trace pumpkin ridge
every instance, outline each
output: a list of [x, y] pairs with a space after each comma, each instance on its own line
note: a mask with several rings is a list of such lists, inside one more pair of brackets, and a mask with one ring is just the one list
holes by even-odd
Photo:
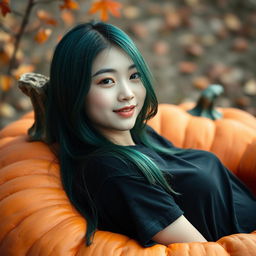
[[[24, 140], [24, 135], [19, 135], [21, 136], [7, 136], [0, 138], [0, 149], [2, 149], [2, 148], [10, 145], [14, 143], [15, 140], [17, 142], [15, 143], [20, 142], [26, 142], [26, 140]], [[1, 146], [1, 142], [7, 139], [7, 140], [9, 139], [11, 139], [2, 145]]]
[[13, 122], [9, 124], [0, 131], [0, 138], [7, 137], [15, 137], [23, 135], [24, 136], [28, 137], [27, 132], [27, 131], [31, 126], [33, 124], [33, 120], [29, 119], [20, 119], [18, 120]]
[[[69, 204], [65, 204], [61, 203], [59, 204], [57, 204], [46, 206], [39, 208], [35, 209], [31, 212], [16, 221], [17, 222], [12, 223], [13, 225], [14, 226], [10, 229], [6, 228], [4, 228], [8, 230], [7, 231], [6, 233], [3, 233], [3, 228], [1, 228], [0, 239], [0, 249], [1, 247], [3, 242], [2, 242], [5, 236], [8, 234], [14, 229], [19, 226], [22, 221], [27, 218], [31, 215], [32, 215], [36, 212], [40, 212], [40, 210], [52, 208], [51, 207], [55, 208], [53, 207], [60, 207], [60, 206], [62, 207], [67, 206], [71, 209], [69, 206]], [[1, 248], [0, 250], [1, 252]]]
[[[27, 138], [28, 140], [28, 137], [23, 135], [19, 135], [21, 136], [9, 136], [1, 138], [0, 139], [0, 150], [2, 150], [2, 148], [9, 147], [12, 145], [23, 144], [28, 143]], [[8, 139], [7, 142], [2, 144], [1, 146], [1, 142], [7, 139], [9, 138], [9, 142]]]
[[[29, 188], [33, 189], [34, 188], [61, 188], [60, 183], [60, 182], [57, 177], [50, 177], [54, 180], [49, 180], [48, 184], [43, 185], [43, 182], [40, 186], [37, 182], [35, 186], [34, 184], [36, 183], [21, 182], [25, 180], [23, 179], [27, 179], [31, 178], [33, 182], [33, 179], [41, 178], [47, 180], [50, 176], [46, 174], [44, 175], [42, 175], [38, 174], [36, 178], [35, 175], [26, 175], [14, 178], [0, 185], [0, 200], [6, 197], [5, 194], [8, 194], [8, 196], [19, 191], [28, 189]], [[23, 188], [22, 186], [15, 190], [13, 191], [15, 192], [10, 192], [16, 185], [16, 183], [22, 183], [24, 186]], [[9, 190], [8, 192], [8, 188], [9, 186]], [[29, 186], [27, 187], [26, 188], [25, 186]]]
[[[44, 159], [49, 161], [50, 162], [55, 162], [56, 160], [56, 156], [52, 153], [47, 145], [41, 142], [36, 142], [30, 143], [26, 142], [20, 143], [16, 143], [16, 145], [13, 141], [13, 143], [5, 147], [1, 150], [0, 151], [0, 168], [14, 162], [27, 159]], [[20, 154], [13, 157], [13, 152], [18, 152], [16, 151], [20, 152]]]
[[[240, 250], [241, 251], [249, 253], [245, 255], [255, 255], [250, 253], [252, 253], [255, 252], [256, 248], [255, 241], [256, 243], [256, 235], [255, 231], [248, 234], [243, 233], [239, 233], [227, 236], [225, 236], [216, 241], [219, 245], [220, 243], [229, 254], [230, 251], [232, 256], [234, 252], [235, 255], [241, 255], [243, 254], [238, 254]], [[245, 249], [245, 248], [247, 248], [246, 252]], [[236, 245], [234, 248], [234, 244]]]
[[1, 200], [0, 198], [0, 208], [1, 210], [1, 205], [2, 201], [6, 200], [7, 198], [16, 194], [20, 192], [26, 191], [29, 190], [37, 190], [46, 189], [51, 190], [49, 189], [54, 189], [55, 191], [58, 190], [62, 192], [66, 195], [64, 191], [63, 192], [63, 188], [59, 187], [53, 187], [55, 188], [51, 187], [35, 187], [33, 188], [26, 188], [19, 191], [17, 191], [8, 195], [7, 196], [2, 198]]
[[[184, 142], [183, 147], [188, 148], [194, 148], [208, 151], [211, 146], [213, 141], [216, 128], [212, 120], [209, 119], [204, 117], [197, 117], [191, 116], [188, 120], [187, 125], [184, 127], [186, 128], [184, 132]], [[191, 130], [193, 130], [193, 134], [192, 135]]]
[[[121, 251], [119, 255], [120, 256], [126, 256], [128, 251], [129, 251], [129, 245], [128, 244], [131, 239], [128, 238], [125, 242], [125, 245], [122, 246]], [[117, 249], [119, 249], [118, 247]], [[115, 253], [114, 255], [116, 255]]]
[[[77, 247], [76, 251], [74, 255], [75, 256], [81, 255], [80, 250], [82, 250], [82, 248], [85, 244], [85, 241], [81, 240], [81, 241]], [[97, 230], [96, 231], [97, 233]]]
[[47, 235], [47, 233], [51, 232], [51, 230], [55, 229], [53, 228], [58, 228], [58, 226], [63, 224], [63, 222], [66, 222], [74, 218], [80, 217], [77, 213], [73, 213], [73, 215], [66, 218], [62, 218], [64, 219], [62, 220], [56, 224], [54, 225], [41, 236], [40, 238], [40, 240], [42, 236]]
[[209, 150], [207, 151], [213, 152], [215, 154], [213, 150], [214, 139], [216, 135], [217, 132], [216, 125], [214, 125], [214, 129], [211, 143], [210, 144]]
[[[44, 211], [48, 211], [50, 207], [55, 208], [55, 209], [53, 212], [60, 216], [58, 217], [63, 217], [63, 218], [60, 222], [52, 224], [52, 225], [49, 230], [48, 230], [41, 235], [41, 236], [36, 239], [28, 249], [28, 252], [30, 249], [36, 241], [41, 239], [42, 236], [50, 230], [64, 221], [70, 218], [76, 217], [76, 213], [73, 213], [72, 211], [73, 216], [68, 216], [70, 217], [63, 216], [64, 212], [63, 214], [64, 205], [62, 205], [61, 209], [58, 204], [51, 206], [42, 208], [38, 211], [33, 212], [33, 213], [28, 215], [23, 218], [10, 230], [5, 235], [3, 240], [1, 240], [0, 245], [0, 252], [1, 250], [2, 243], [5, 243], [6, 238], [8, 241], [8, 236], [12, 236], [11, 232], [16, 232], [18, 228], [19, 229], [20, 229], [20, 225], [26, 221], [32, 216], [33, 219], [33, 215], [42, 215], [40, 214]], [[66, 214], [70, 214], [71, 207], [66, 207], [65, 211], [66, 211]], [[56, 213], [56, 208], [57, 209], [60, 211], [57, 213]], [[70, 205], [66, 205], [64, 206], [69, 206]], [[57, 219], [59, 218], [54, 218]], [[25, 225], [27, 224], [22, 224]]]
[[8, 137], [10, 136], [6, 137], [0, 138], [0, 150], [10, 143], [17, 138], [15, 137]]
[[253, 128], [251, 129], [256, 129], [256, 125], [255, 122], [256, 118], [250, 114], [240, 109], [229, 108], [225, 108], [223, 112], [223, 118], [228, 119], [236, 120], [237, 121], [241, 123], [241, 118], [243, 121], [242, 123], [248, 127]]
[[124, 245], [125, 244], [123, 248], [122, 246], [122, 250], [120, 256], [126, 256], [128, 251], [129, 251], [129, 247], [130, 248], [129, 242], [134, 242], [134, 239], [132, 239], [128, 237], [125, 237], [128, 239], [124, 241]]
[[[256, 134], [253, 129], [234, 120], [226, 119], [220, 119], [215, 122], [216, 128], [216, 136], [222, 139], [220, 140], [215, 140], [211, 149], [211, 151], [215, 153], [222, 161], [226, 167], [232, 171], [233, 173], [237, 174], [237, 170], [243, 154], [250, 143], [255, 136], [256, 138]], [[222, 146], [222, 141], [225, 140], [225, 147]], [[237, 142], [237, 134], [241, 134], [240, 135]], [[231, 150], [235, 147], [234, 146], [238, 149], [235, 150]]]
[[[135, 250], [134, 246], [138, 247], [139, 253], [141, 252], [141, 248], [138, 243], [138, 242], [133, 239], [129, 238], [128, 236], [117, 233], [114, 233], [106, 231], [101, 230], [97, 230], [95, 234], [95, 236], [94, 240], [96, 249], [92, 247], [87, 247], [83, 244], [79, 249], [75, 255], [87, 255], [89, 250], [89, 255], [94, 255], [95, 250], [96, 251], [95, 255], [98, 255], [97, 250], [98, 245], [97, 244], [101, 243], [101, 250], [104, 249], [108, 250], [109, 244], [108, 246], [109, 241], [111, 243], [114, 239], [117, 243], [112, 246], [111, 250], [112, 254], [110, 255], [109, 253], [109, 256], [119, 256], [136, 255], [134, 251]], [[146, 250], [145, 251], [143, 255], [155, 255], [156, 254], [152, 254], [152, 249], [148, 248], [142, 248]], [[116, 236], [120, 236], [123, 238], [112, 239]], [[131, 250], [133, 254], [129, 253], [128, 255], [127, 252], [131, 252]], [[154, 245], [157, 246], [165, 246], [163, 245]], [[103, 239], [104, 236], [104, 243], [102, 243]], [[147, 250], [151, 252], [148, 254], [147, 251]], [[82, 252], [79, 251], [81, 250]]]
[[[13, 200], [13, 197], [15, 197], [20, 194], [24, 193], [25, 194], [29, 191], [33, 191], [33, 192], [38, 191], [42, 193], [44, 197], [46, 197], [44, 202], [45, 202], [47, 197], [48, 202], [53, 201], [64, 200], [65, 202], [69, 202], [65, 192], [64, 192], [62, 188], [47, 188], [43, 187], [45, 188], [30, 188], [19, 191], [7, 196], [1, 200], [0, 201], [0, 209], [6, 204], [8, 203], [8, 200]], [[50, 198], [49, 200], [49, 195], [62, 196], [62, 198]], [[6, 209], [6, 207], [3, 208]], [[30, 193], [33, 194], [32, 192]], [[0, 213], [1, 215], [1, 210]], [[39, 207], [38, 209], [40, 209]]]
[[[51, 178], [59, 179], [59, 176], [52, 174], [53, 173], [49, 174], [46, 170], [44, 173], [44, 170], [38, 170], [38, 173], [34, 172], [36, 171], [34, 169], [33, 172], [25, 174], [21, 174], [19, 177], [18, 175], [15, 177], [11, 177], [7, 179], [6, 179], [1, 182], [1, 175], [2, 173], [0, 171], [0, 187], [6, 183], [17, 178], [32, 176], [37, 176], [41, 175], [50, 177]], [[5, 172], [4, 174], [3, 172], [3, 176], [6, 175], [7, 171], [3, 169], [8, 169], [9, 165], [1, 169], [1, 171], [4, 170]]]
[[[45, 159], [25, 159], [15, 162], [11, 163], [1, 168], [0, 169], [0, 185], [6, 181], [10, 179], [12, 179], [11, 176], [16, 176], [21, 175], [42, 173], [47, 174], [50, 176], [53, 176], [59, 179], [60, 177], [59, 165], [56, 163], [50, 163], [49, 165], [49, 161]], [[32, 160], [33, 165], [33, 169], [31, 169], [27, 168], [24, 174], [22, 171], [17, 173], [16, 167], [19, 166], [24, 167], [22, 166], [27, 167], [28, 163], [31, 163]], [[45, 165], [49, 166], [47, 167], [49, 168], [45, 168]], [[26, 173], [27, 169], [29, 171]], [[9, 179], [8, 176], [10, 176], [11, 177]], [[16, 170], [14, 172], [13, 168], [14, 169]], [[2, 178], [2, 183], [1, 181]]]
[[[26, 255], [29, 255], [31, 250], [32, 250], [33, 246], [46, 235], [58, 226], [64, 222], [72, 218], [77, 217], [77, 213], [76, 215], [75, 212], [73, 216], [69, 216], [69, 217], [62, 220], [58, 223], [54, 225], [52, 225], [52, 227], [41, 235], [38, 239], [36, 239], [33, 243], [28, 249]], [[82, 246], [83, 245], [83, 241], [81, 241]], [[54, 255], [51, 253], [48, 254], [51, 255], [51, 254]], [[53, 250], [54, 252], [54, 249]]]
[[219, 245], [220, 245], [227, 254], [227, 256], [232, 256], [232, 254], [230, 254], [222, 244], [217, 241], [215, 242]]
[[189, 132], [188, 127], [189, 129], [189, 124], [191, 119], [192, 118], [188, 119], [188, 121], [185, 127], [184, 136], [183, 137], [182, 146], [180, 147], [185, 148], [187, 148], [185, 146], [186, 142], [186, 138], [188, 137]]
[[[45, 243], [44, 241], [42, 242], [42, 240], [46, 239], [47, 241], [47, 236], [49, 235], [51, 236], [50, 232], [54, 232], [59, 229], [59, 224], [61, 224], [61, 228], [65, 230], [67, 229], [67, 226], [65, 225], [69, 224], [70, 220], [82, 219], [86, 227], [86, 220], [81, 217], [77, 215], [75, 215], [66, 219], [61, 221], [61, 222], [54, 226], [40, 237], [40, 239], [36, 240], [34, 243], [27, 252], [26, 255], [27, 256], [32, 255], [30, 256], [39, 255], [41, 255], [41, 253], [39, 254], [36, 247], [40, 246], [40, 243]], [[76, 241], [74, 240], [77, 244], [74, 249], [74, 247], [72, 247], [72, 250], [75, 252], [71, 254], [68, 254], [74, 256], [78, 254], [80, 249], [85, 247], [85, 243], [84, 239], [85, 233], [84, 227], [81, 233], [82, 234], [80, 239]], [[53, 253], [58, 250], [56, 250], [56, 244], [54, 247], [53, 245], [50, 251], [49, 249], [49, 242], [47, 250], [48, 254], [46, 255], [57, 255], [59, 256], [60, 254]]]
[[122, 248], [121, 249], [121, 253], [120, 256], [126, 256], [127, 254], [128, 249], [129, 251], [129, 242], [133, 242], [135, 241], [127, 236], [125, 236], [126, 240], [123, 239], [122, 244], [120, 244], [119, 248], [116, 249]]
[[[5, 167], [1, 169], [1, 171], [4, 170], [2, 174], [0, 171], [0, 189], [1, 187], [1, 186], [10, 181], [13, 180], [24, 177], [35, 176], [37, 177], [41, 175], [44, 176], [48, 176], [49, 178], [53, 178], [59, 180], [59, 176], [53, 174], [43, 170], [38, 170], [37, 174], [35, 170], [33, 170], [29, 173], [21, 173], [21, 175], [20, 176], [16, 175], [16, 177], [11, 177], [7, 179], [3, 179], [3, 181], [1, 181], [1, 173], [2, 175], [2, 176], [6, 176], [6, 171], [3, 169], [8, 169], [9, 165]], [[60, 185], [60, 182], [59, 183]]]
[[243, 153], [241, 157], [239, 165], [237, 171], [237, 176], [246, 184], [247, 184], [253, 193], [254, 194], [256, 194], [255, 184], [256, 180], [256, 174], [254, 171], [256, 167], [255, 155], [256, 143], [256, 138], [254, 138], [254, 139], [252, 142], [248, 144]]

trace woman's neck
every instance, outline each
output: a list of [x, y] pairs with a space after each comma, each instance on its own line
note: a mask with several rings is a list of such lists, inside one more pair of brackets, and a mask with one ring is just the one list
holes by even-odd
[[112, 143], [123, 146], [131, 146], [135, 145], [135, 143], [131, 135], [130, 130], [126, 131], [116, 131], [105, 133], [104, 136], [112, 142]]

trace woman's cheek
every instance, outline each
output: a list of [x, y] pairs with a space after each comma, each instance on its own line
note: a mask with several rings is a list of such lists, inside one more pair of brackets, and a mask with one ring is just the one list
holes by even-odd
[[138, 87], [136, 95], [137, 95], [137, 99], [141, 102], [139, 103], [144, 103], [144, 101], [146, 97], [146, 90], [144, 86], [142, 85], [139, 87]]
[[89, 102], [90, 106], [96, 108], [96, 109], [107, 108], [112, 107], [113, 104], [113, 100], [109, 94], [110, 93], [97, 92], [91, 92], [89, 96]]

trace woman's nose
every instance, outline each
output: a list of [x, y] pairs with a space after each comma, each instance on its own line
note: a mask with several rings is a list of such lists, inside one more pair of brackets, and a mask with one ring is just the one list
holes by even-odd
[[134, 94], [130, 87], [127, 83], [122, 83], [124, 84], [120, 85], [119, 95], [118, 99], [121, 101], [128, 101], [133, 99], [134, 98]]

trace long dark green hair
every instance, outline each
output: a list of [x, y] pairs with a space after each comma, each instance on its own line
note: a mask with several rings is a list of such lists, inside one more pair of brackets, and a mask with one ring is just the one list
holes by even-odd
[[118, 28], [112, 25], [101, 22], [89, 22], [91, 23], [80, 24], [73, 28], [61, 39], [56, 48], [53, 57], [50, 70], [50, 82], [47, 91], [47, 133], [49, 144], [55, 143], [59, 145], [58, 156], [60, 161], [62, 180], [64, 188], [71, 201], [74, 205], [87, 220], [86, 242], [88, 246], [91, 242], [91, 237], [94, 233], [97, 227], [98, 218], [96, 208], [85, 183], [81, 193], [84, 202], [80, 202], [74, 193], [73, 187], [76, 185], [73, 182], [76, 174], [82, 171], [86, 173], [86, 162], [92, 157], [109, 154], [120, 159], [125, 162], [130, 161], [137, 166], [142, 173], [151, 184], [157, 183], [170, 193], [173, 193], [162, 172], [147, 156], [130, 147], [124, 147], [113, 143], [106, 138], [96, 130], [88, 119], [85, 113], [85, 98], [90, 88], [91, 80], [91, 73], [93, 61], [100, 52], [108, 47], [115, 46], [119, 47], [128, 54], [134, 63], [141, 77], [141, 81], [146, 89], [146, 95], [144, 104], [134, 126], [131, 131], [133, 138], [158, 151], [165, 151], [147, 139], [145, 128], [146, 121], [154, 116], [157, 112], [158, 103], [152, 85], [152, 76], [143, 58], [133, 42], [128, 35]]

